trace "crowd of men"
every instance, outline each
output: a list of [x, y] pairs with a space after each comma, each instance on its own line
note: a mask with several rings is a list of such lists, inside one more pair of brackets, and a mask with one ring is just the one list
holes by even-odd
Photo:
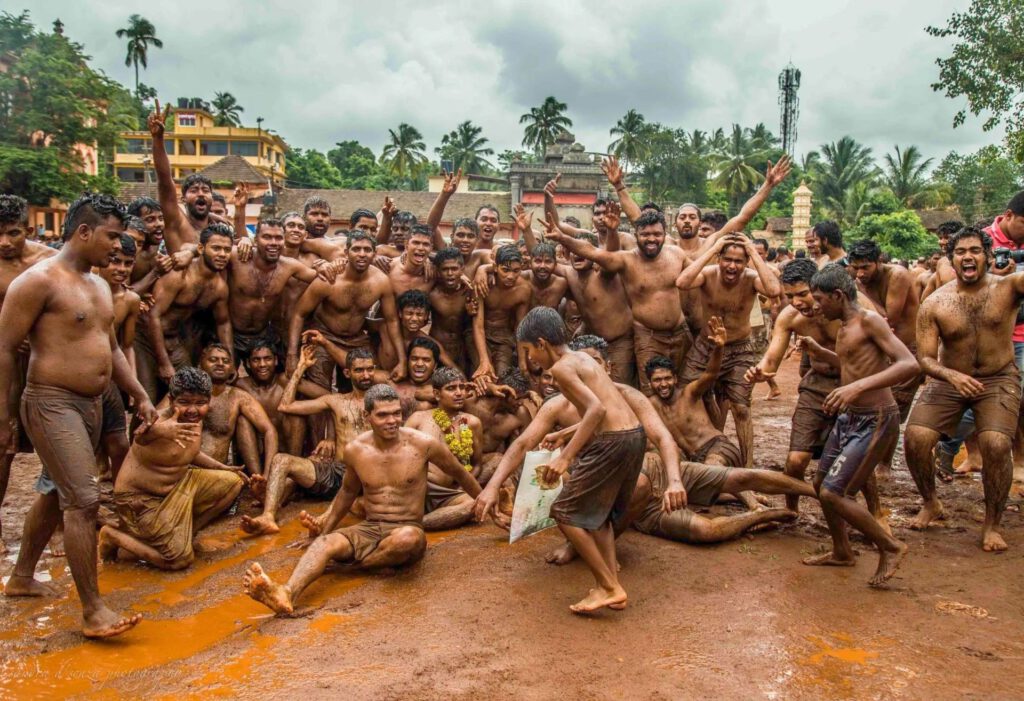
[[[291, 499], [330, 502], [323, 513], [300, 512], [310, 540], [287, 583], [273, 582], [256, 562], [245, 571], [244, 590], [277, 613], [286, 613], [332, 560], [372, 567], [404, 566], [424, 556], [425, 530], [453, 528], [488, 517], [507, 527], [518, 480], [564, 485], [550, 512], [567, 540], [547, 557], [558, 565], [580, 557], [597, 583], [571, 610], [578, 613], [626, 607], [614, 542], [626, 528], [686, 543], [718, 543], [762, 524], [795, 520], [800, 496], [819, 500], [833, 541], [829, 552], [803, 560], [808, 565], [852, 566], [848, 527], [858, 529], [880, 554], [872, 585], [888, 581], [908, 551], [882, 517], [874, 468], [890, 466], [904, 424], [906, 462], [924, 501], [915, 529], [944, 516], [934, 480], [953, 476], [952, 458], [965, 440], [984, 485], [985, 517], [980, 540], [986, 552], [1006, 549], [998, 527], [1011, 485], [1024, 359], [1024, 323], [1018, 323], [1024, 284], [1014, 253], [1024, 242], [1024, 192], [1014, 197], [1003, 214], [981, 226], [950, 222], [940, 227], [935, 254], [912, 265], [889, 261], [873, 240], [847, 244], [834, 221], [816, 223], [796, 256], [742, 233], [790, 165], [769, 163], [762, 186], [731, 220], [688, 203], [678, 208], [670, 226], [658, 205], [634, 202], [613, 157], [603, 164], [616, 198], [595, 200], [592, 230], [557, 215], [558, 176], [548, 183], [540, 228], [522, 205], [515, 208], [510, 240], [499, 239], [500, 215], [493, 206], [454, 222], [449, 241], [438, 228], [461, 175], [451, 174], [424, 220], [387, 198], [378, 211], [356, 209], [345, 228], [330, 230], [333, 213], [325, 199], [310, 196], [301, 211], [260, 219], [252, 236], [243, 221], [248, 192], [235, 189], [233, 217], [202, 175], [188, 175], [177, 190], [162, 145], [164, 116], [150, 117], [159, 198], [122, 202], [90, 193], [70, 205], [60, 244], [33, 242], [24, 199], [0, 195], [0, 429], [0, 497], [16, 453], [36, 450], [42, 466], [7, 596], [53, 595], [52, 587], [33, 576], [39, 559], [58, 527], [80, 600], [86, 637], [117, 636], [140, 620], [108, 609], [97, 590], [97, 560], [135, 559], [172, 571], [192, 564], [196, 532], [232, 509], [247, 488], [261, 510], [237, 516], [239, 528], [256, 536], [278, 532], [281, 507]], [[795, 352], [801, 358], [801, 377], [784, 473], [753, 468], [753, 385], [766, 382], [772, 399], [780, 363]], [[520, 474], [525, 452], [541, 447], [561, 452], [533, 475]], [[748, 511], [714, 518], [692, 508], [736, 499]], [[785, 495], [786, 508], [766, 508], [759, 494]], [[804, 475], [815, 457], [818, 470], [810, 483]]]

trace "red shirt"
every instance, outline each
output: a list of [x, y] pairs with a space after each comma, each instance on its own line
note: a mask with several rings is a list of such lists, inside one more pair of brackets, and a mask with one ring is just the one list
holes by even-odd
[[[1008, 248], [1011, 250], [1020, 250], [1022, 247], [1009, 238], [1001, 229], [1000, 224], [1003, 218], [1002, 216], [998, 216], [991, 225], [983, 230], [991, 237], [993, 244], [993, 249], [998, 248]], [[1013, 337], [1014, 343], [1024, 342], [1024, 322], [1015, 326]]]

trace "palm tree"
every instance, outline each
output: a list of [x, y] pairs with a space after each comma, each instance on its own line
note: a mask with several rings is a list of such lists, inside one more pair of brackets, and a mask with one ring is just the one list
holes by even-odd
[[425, 146], [422, 135], [416, 128], [406, 123], [401, 123], [397, 130], [389, 129], [390, 142], [383, 148], [380, 160], [391, 175], [405, 179], [407, 183], [411, 182], [429, 162], [424, 152]]
[[885, 163], [884, 182], [903, 205], [909, 208], [921, 206], [934, 197], [935, 189], [926, 176], [926, 171], [934, 159], [922, 159], [922, 154], [914, 144], [902, 150], [897, 144], [894, 154], [888, 154], [884, 156]]
[[148, 48], [150, 43], [157, 48], [162, 48], [163, 42], [155, 36], [155, 27], [150, 21], [138, 14], [132, 14], [129, 18], [128, 27], [119, 29], [115, 32], [118, 38], [129, 37], [125, 62], [126, 67], [134, 64], [135, 72], [135, 88], [137, 94], [139, 89], [139, 63], [144, 69], [148, 67]]
[[767, 151], [772, 149], [777, 145], [778, 140], [771, 132], [764, 123], [758, 123], [753, 128], [748, 130], [749, 137], [754, 147], [760, 150]]
[[759, 169], [752, 164], [760, 164], [766, 156], [764, 147], [754, 142], [738, 124], [733, 124], [732, 131], [723, 148], [713, 155], [713, 168], [717, 174], [714, 180], [715, 184], [724, 189], [729, 196], [731, 206], [735, 208], [738, 204], [739, 200], [756, 187], [761, 181], [763, 177]]
[[877, 170], [873, 162], [870, 148], [862, 145], [849, 136], [844, 136], [839, 141], [821, 145], [820, 158], [814, 163], [810, 172], [819, 203], [825, 209], [843, 212], [846, 208], [847, 193], [858, 183], [864, 183], [868, 186], [873, 185], [876, 179]]
[[648, 150], [648, 129], [644, 116], [631, 108], [610, 130], [610, 135], [617, 137], [608, 147], [609, 152], [615, 155], [626, 164], [635, 165], [643, 159]]
[[538, 156], [542, 156], [547, 147], [553, 143], [559, 131], [571, 127], [573, 123], [564, 113], [567, 109], [566, 103], [559, 102], [555, 97], [549, 95], [540, 107], [531, 108], [530, 112], [521, 116], [519, 122], [527, 125], [524, 131], [523, 145], [534, 149]]
[[211, 104], [214, 108], [215, 126], [240, 126], [240, 122], [239, 113], [244, 111], [244, 108], [239, 105], [235, 97], [230, 92], [216, 92], [213, 100]]
[[462, 169], [466, 173], [482, 173], [493, 167], [491, 163], [483, 157], [495, 154], [493, 150], [485, 145], [490, 141], [485, 137], [481, 136], [482, 128], [467, 120], [457, 126], [455, 130], [443, 136], [441, 140], [441, 146], [434, 151], [443, 159], [452, 160], [454, 170]]

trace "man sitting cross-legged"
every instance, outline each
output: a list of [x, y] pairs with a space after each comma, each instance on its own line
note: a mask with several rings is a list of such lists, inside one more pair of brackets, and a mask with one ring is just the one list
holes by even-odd
[[176, 371], [170, 386], [170, 404], [150, 429], [137, 436], [118, 474], [114, 488], [114, 507], [122, 525], [118, 528], [104, 526], [100, 533], [100, 555], [106, 559], [115, 559], [119, 548], [161, 569], [178, 570], [189, 566], [194, 558], [192, 538], [195, 533], [229, 508], [239, 493], [245, 480], [240, 472], [209, 457], [200, 450], [202, 421], [209, 408], [212, 389], [212, 382], [206, 372], [187, 366]]
[[296, 391], [303, 374], [317, 362], [314, 347], [306, 344], [302, 349], [298, 364], [283, 393], [279, 409], [284, 414], [308, 416], [330, 411], [333, 418], [334, 430], [333, 450], [322, 443], [309, 459], [280, 452], [271, 465], [267, 479], [258, 478], [253, 481], [254, 493], [264, 498], [264, 512], [257, 517], [242, 516], [240, 527], [249, 533], [276, 533], [279, 529], [276, 519], [277, 511], [296, 486], [301, 487], [307, 495], [322, 499], [332, 499], [341, 487], [345, 469], [346, 445], [367, 428], [362, 407], [365, 391], [373, 386], [375, 366], [369, 350], [356, 348], [347, 352], [344, 374], [352, 383], [353, 391], [346, 394], [329, 394], [309, 400], [296, 400]]
[[[480, 418], [463, 411], [468, 397], [473, 388], [461, 370], [443, 367], [434, 371], [432, 382], [438, 405], [437, 409], [417, 411], [408, 419], [406, 426], [423, 432], [438, 440], [443, 440], [468, 471], [479, 481], [483, 464], [483, 428]], [[425, 530], [443, 530], [455, 528], [469, 522], [473, 515], [474, 499], [456, 485], [455, 481], [434, 464], [429, 464], [426, 509], [423, 524]]]
[[[370, 429], [346, 445], [346, 471], [341, 489], [326, 512], [317, 518], [303, 512], [300, 517], [314, 539], [300, 559], [286, 584], [276, 584], [266, 575], [259, 563], [253, 563], [246, 572], [243, 582], [246, 593], [279, 614], [292, 613], [295, 601], [308, 585], [321, 576], [329, 561], [351, 562], [370, 568], [393, 567], [411, 564], [422, 558], [427, 546], [422, 525], [427, 488], [428, 464], [433, 463], [450, 476], [473, 498], [481, 492], [478, 483], [444, 444], [418, 431], [402, 427], [402, 405], [397, 392], [388, 385], [374, 385], [364, 396], [364, 407]], [[367, 520], [335, 530], [361, 492]]]

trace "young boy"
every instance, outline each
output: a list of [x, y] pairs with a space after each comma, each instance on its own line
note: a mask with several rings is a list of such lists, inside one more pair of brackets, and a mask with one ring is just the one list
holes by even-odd
[[[563, 393], [582, 417], [576, 432], [557, 458], [544, 468], [543, 481], [556, 483], [572, 467], [571, 473], [550, 512], [561, 531], [593, 573], [598, 587], [569, 609], [575, 613], [588, 613], [604, 607], [620, 610], [627, 605], [627, 594], [618, 580], [613, 528], [613, 522], [624, 517], [642, 466], [646, 445], [646, 436], [638, 418], [623, 398], [608, 375], [595, 360], [586, 354], [568, 350], [568, 331], [556, 310], [540, 306], [528, 313], [518, 327], [517, 337], [529, 361], [549, 370]], [[476, 512], [478, 518], [495, 511], [500, 486], [518, 466], [508, 460], [477, 499]], [[673, 465], [667, 490], [673, 511], [684, 506], [685, 496], [677, 466]]]
[[840, 264], [828, 264], [811, 279], [812, 294], [825, 319], [841, 321], [834, 353], [812, 342], [807, 349], [817, 360], [830, 362], [841, 371], [840, 385], [825, 398], [823, 409], [838, 416], [820, 459], [815, 484], [833, 541], [832, 552], [803, 560], [806, 565], [853, 566], [855, 561], [845, 528], [847, 523], [861, 531], [879, 550], [878, 569], [868, 583], [876, 587], [892, 577], [909, 548], [884, 530], [867, 508], [847, 496], [858, 492], [899, 436], [899, 411], [890, 388], [916, 375], [919, 370], [917, 362], [905, 345], [894, 335], [884, 317], [858, 307], [856, 284]]

